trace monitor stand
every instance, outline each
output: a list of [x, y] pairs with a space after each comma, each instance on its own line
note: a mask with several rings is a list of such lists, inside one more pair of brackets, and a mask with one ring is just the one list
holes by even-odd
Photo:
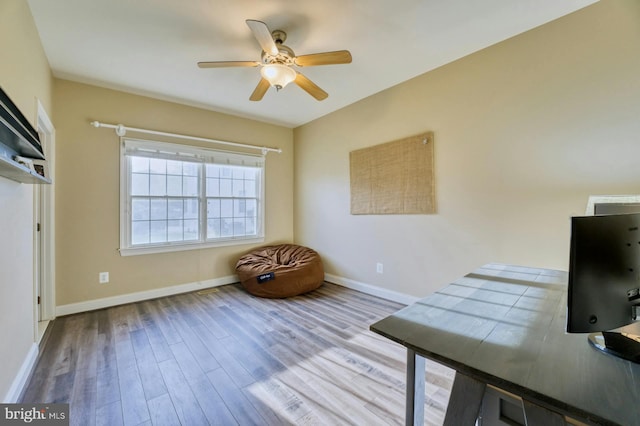
[[604, 352], [636, 363], [640, 363], [640, 335], [619, 331], [606, 331], [599, 333], [591, 333], [588, 337], [590, 343], [596, 348]]

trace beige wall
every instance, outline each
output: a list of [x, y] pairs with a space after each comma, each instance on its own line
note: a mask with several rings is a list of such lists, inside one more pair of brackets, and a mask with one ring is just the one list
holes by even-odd
[[[426, 295], [473, 268], [492, 261], [562, 269], [568, 268], [569, 217], [583, 214], [589, 194], [640, 194], [640, 33], [640, 3], [636, 0], [603, 0], [597, 4], [418, 77], [299, 128], [294, 133], [296, 148], [295, 241], [316, 248], [324, 258], [327, 273], [416, 296]], [[435, 150], [437, 214], [425, 216], [350, 216], [348, 152], [429, 130], [435, 131]], [[384, 263], [384, 274], [375, 274], [376, 261]]]
[[[583, 213], [588, 195], [639, 193], [640, 115], [640, 4], [635, 0], [604, 0], [586, 9], [421, 76], [294, 130], [208, 111], [61, 80], [53, 81], [26, 0], [0, 1], [0, 85], [34, 124], [37, 97], [52, 117], [57, 130], [56, 231], [57, 305], [63, 305], [232, 275], [236, 257], [251, 247], [245, 246], [126, 257], [118, 256], [118, 141], [112, 130], [89, 127], [93, 120], [284, 148], [284, 154], [269, 154], [267, 164], [267, 243], [293, 240], [314, 247], [323, 255], [327, 272], [350, 279], [417, 296], [424, 295], [488, 260], [566, 269], [570, 216]], [[426, 216], [350, 216], [348, 152], [427, 130], [435, 131], [438, 214]], [[33, 188], [0, 178], [0, 379], [0, 396], [6, 395], [33, 342]], [[100, 271], [110, 271], [111, 282], [104, 286], [97, 283]], [[375, 274], [375, 262], [384, 262], [384, 274]]]
[[[0, 343], [0, 398], [4, 399], [34, 342], [34, 336], [33, 221], [33, 186], [16, 183], [0, 176]], [[0, 5], [0, 50], [2, 57], [0, 64], [0, 85], [32, 124], [36, 123], [36, 97], [40, 100], [47, 111], [51, 112], [51, 74], [27, 2], [23, 0], [1, 0]]]
[[[117, 250], [119, 246], [119, 139], [112, 129], [96, 129], [89, 124], [92, 120], [130, 126], [236, 142], [283, 148], [283, 154], [271, 153], [267, 156], [266, 179], [266, 242], [293, 241], [293, 130], [223, 114], [63, 80], [54, 80], [54, 98], [56, 130], [57, 183], [56, 196], [56, 292], [58, 306], [131, 293], [190, 283], [233, 275], [236, 259], [253, 246], [246, 245], [158, 254], [121, 257]], [[110, 272], [110, 283], [98, 284], [98, 273], [104, 271]]]

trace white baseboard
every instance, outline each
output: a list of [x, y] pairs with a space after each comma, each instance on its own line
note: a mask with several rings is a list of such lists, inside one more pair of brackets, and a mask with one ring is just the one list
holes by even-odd
[[408, 305], [412, 304], [419, 300], [419, 298], [402, 293], [390, 290], [364, 283], [331, 274], [325, 273], [325, 281], [340, 285], [344, 287], [360, 291], [364, 293], [372, 295], [400, 303]]
[[13, 381], [12, 384], [4, 398], [3, 403], [16, 403], [20, 397], [23, 390], [28, 380], [37, 360], [39, 349], [37, 344], [33, 343], [27, 355]]
[[220, 286], [238, 282], [237, 276], [232, 275], [225, 277], [190, 283], [139, 292], [92, 300], [76, 303], [58, 306], [56, 308], [56, 316], [60, 316], [100, 309], [125, 304], [183, 293], [201, 290], [207, 288]]
[[[232, 275], [220, 278], [172, 286], [140, 292], [132, 293], [82, 302], [58, 306], [56, 308], [56, 316], [60, 316], [100, 309], [130, 303], [205, 289], [234, 283], [239, 281], [236, 275]], [[326, 281], [382, 298], [404, 304], [409, 305], [419, 300], [417, 297], [371, 285], [335, 275], [326, 273], [325, 278]]]

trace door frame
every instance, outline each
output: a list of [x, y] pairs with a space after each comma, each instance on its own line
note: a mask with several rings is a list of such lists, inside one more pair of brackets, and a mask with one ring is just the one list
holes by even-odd
[[[39, 99], [36, 99], [36, 125], [47, 161], [52, 184], [37, 184], [34, 193], [34, 313], [35, 342], [39, 342], [38, 322], [55, 319], [55, 185], [55, 129], [47, 113]], [[40, 232], [37, 232], [38, 218], [40, 225]], [[38, 295], [42, 296], [38, 307]]]

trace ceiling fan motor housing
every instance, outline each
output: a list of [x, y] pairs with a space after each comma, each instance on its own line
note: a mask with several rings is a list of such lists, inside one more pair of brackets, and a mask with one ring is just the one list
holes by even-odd
[[295, 52], [291, 48], [283, 44], [287, 37], [286, 32], [279, 30], [275, 30], [271, 33], [279, 53], [275, 56], [263, 51], [261, 57], [263, 64], [281, 64], [289, 66], [294, 65]]
[[287, 38], [287, 34], [281, 30], [270, 31], [267, 25], [262, 21], [247, 19], [246, 22], [262, 50], [260, 61], [216, 61], [198, 62], [198, 66], [202, 68], [255, 67], [259, 66], [261, 78], [249, 99], [253, 101], [260, 101], [271, 86], [279, 90], [292, 82], [319, 101], [326, 99], [328, 94], [305, 76], [294, 69], [294, 65], [300, 67], [351, 63], [352, 58], [350, 52], [346, 50], [316, 53], [297, 57], [291, 48], [283, 44]]

